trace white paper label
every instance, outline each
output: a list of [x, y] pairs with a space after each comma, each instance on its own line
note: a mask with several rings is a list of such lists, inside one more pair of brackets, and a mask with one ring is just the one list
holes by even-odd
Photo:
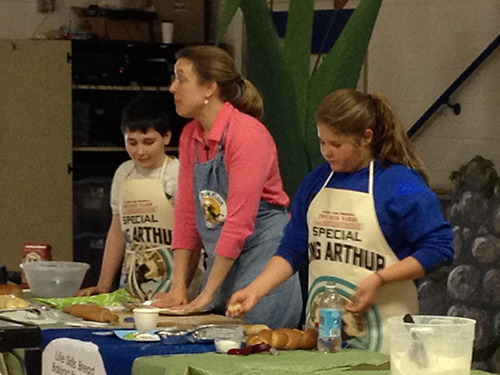
[[61, 375], [106, 375], [103, 360], [98, 348], [94, 343], [66, 338], [54, 339], [49, 343], [43, 352], [42, 357], [42, 375], [50, 375], [54, 374]]

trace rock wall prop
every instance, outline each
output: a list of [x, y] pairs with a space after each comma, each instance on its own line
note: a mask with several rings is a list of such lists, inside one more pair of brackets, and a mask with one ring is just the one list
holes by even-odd
[[455, 256], [453, 264], [423, 278], [418, 287], [422, 314], [458, 316], [476, 319], [476, 334], [474, 348], [473, 368], [500, 374], [500, 179], [492, 162], [481, 157], [477, 156], [451, 175], [452, 187], [449, 198], [443, 201], [443, 213], [452, 226], [455, 234], [454, 246]]

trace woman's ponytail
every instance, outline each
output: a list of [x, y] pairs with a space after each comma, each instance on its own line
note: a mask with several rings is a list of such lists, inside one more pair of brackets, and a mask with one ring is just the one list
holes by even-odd
[[224, 102], [230, 102], [239, 110], [247, 114], [260, 120], [263, 116], [263, 99], [257, 88], [240, 74], [235, 65], [234, 61], [228, 53], [220, 48], [213, 46], [187, 46], [176, 53], [176, 59], [185, 58], [191, 60], [195, 69], [199, 76], [201, 82], [216, 82], [219, 88], [219, 93], [220, 99]]
[[260, 120], [262, 119], [264, 113], [263, 106], [263, 99], [257, 88], [248, 80], [240, 76], [227, 81], [221, 81], [217, 82], [219, 87], [221, 100], [230, 102], [240, 111]]
[[260, 93], [256, 87], [248, 80], [244, 78], [243, 85], [243, 89], [242, 96], [232, 103], [236, 108], [242, 112], [247, 114], [261, 121], [264, 114], [264, 106], [263, 99]]

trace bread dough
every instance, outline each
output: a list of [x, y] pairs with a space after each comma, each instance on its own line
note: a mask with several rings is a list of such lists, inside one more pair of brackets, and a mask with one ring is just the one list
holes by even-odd
[[21, 299], [14, 296], [8, 295], [0, 295], [0, 309], [5, 309], [22, 308], [26, 308], [31, 307], [29, 303]]
[[229, 312], [236, 313], [240, 311], [242, 306], [240, 303], [235, 303], [237, 304], [233, 304], [229, 305], [227, 309]]
[[[343, 303], [342, 316], [343, 326], [342, 328], [344, 333], [349, 337], [367, 337], [367, 330], [364, 313], [353, 314], [345, 309], [345, 304], [349, 303], [351, 300], [344, 296], [341, 296]], [[311, 312], [311, 317], [313, 324], [319, 321], [319, 314], [318, 301], [319, 295], [312, 301]]]

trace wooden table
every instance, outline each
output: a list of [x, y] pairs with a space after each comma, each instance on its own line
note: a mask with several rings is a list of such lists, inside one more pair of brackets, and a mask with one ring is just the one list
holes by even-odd
[[[201, 315], [179, 316], [160, 315], [158, 319], [158, 327], [167, 327], [174, 326], [180, 328], [184, 328], [188, 329], [197, 327], [201, 325], [214, 324], [245, 324], [243, 320], [238, 318], [227, 317], [222, 315], [212, 314], [199, 314]], [[125, 328], [134, 328], [134, 323], [130, 320], [133, 319], [133, 312], [115, 312], [119, 317], [118, 325]]]

